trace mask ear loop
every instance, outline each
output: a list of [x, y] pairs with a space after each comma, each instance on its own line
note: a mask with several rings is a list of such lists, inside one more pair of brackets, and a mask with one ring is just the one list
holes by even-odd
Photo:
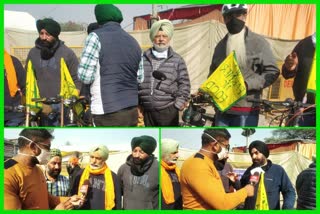
[[215, 138], [205, 132], [202, 134], [204, 134], [209, 137], [213, 140], [214, 140], [215, 143], [218, 142]]

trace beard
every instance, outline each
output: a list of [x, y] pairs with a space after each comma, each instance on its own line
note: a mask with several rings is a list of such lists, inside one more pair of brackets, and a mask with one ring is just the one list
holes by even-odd
[[60, 173], [61, 173], [61, 169], [55, 170], [57, 169], [49, 169], [48, 172], [49, 175], [54, 178], [57, 178]]
[[235, 51], [236, 57], [239, 64], [240, 68], [245, 68], [247, 65], [246, 61], [247, 57], [246, 54], [245, 37], [244, 39], [245, 33], [245, 27], [240, 33], [236, 34], [228, 34], [227, 46], [226, 50], [227, 56], [233, 51]]
[[51, 48], [52, 48], [56, 41], [55, 39], [50, 42], [45, 40], [41, 40], [41, 38], [39, 42], [40, 46], [45, 47], [50, 49]]
[[214, 163], [215, 166], [218, 171], [224, 170], [223, 169], [224, 167], [227, 160], [228, 159], [224, 159], [220, 160], [215, 160]]

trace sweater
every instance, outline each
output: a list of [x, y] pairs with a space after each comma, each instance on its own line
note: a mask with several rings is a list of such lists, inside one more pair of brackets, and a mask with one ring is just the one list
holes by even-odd
[[213, 163], [213, 160], [204, 155], [200, 153], [196, 153], [196, 154], [190, 157], [186, 160], [184, 162], [181, 169], [181, 176], [180, 180], [181, 188], [183, 199], [183, 209], [202, 210], [225, 210], [232, 209], [244, 202], [247, 195], [246, 189], [242, 188], [236, 192], [230, 193], [226, 193], [219, 174]]

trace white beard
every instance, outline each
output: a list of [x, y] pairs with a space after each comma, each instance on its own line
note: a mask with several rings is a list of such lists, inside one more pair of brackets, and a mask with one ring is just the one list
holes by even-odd
[[246, 61], [247, 57], [246, 55], [245, 38], [244, 40], [245, 32], [245, 27], [242, 31], [237, 34], [228, 34], [227, 46], [226, 50], [227, 56], [233, 51], [235, 51], [237, 62], [238, 60], [239, 65], [241, 68], [245, 68], [247, 65]]

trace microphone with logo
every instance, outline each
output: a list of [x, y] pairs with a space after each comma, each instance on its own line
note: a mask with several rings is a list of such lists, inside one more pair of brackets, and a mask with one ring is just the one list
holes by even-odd
[[89, 185], [90, 183], [88, 179], [87, 179], [83, 182], [82, 186], [81, 186], [79, 191], [81, 195], [80, 196], [81, 198], [82, 199], [76, 202], [72, 202], [72, 205], [73, 203], [75, 209], [78, 209], [82, 207], [86, 198], [88, 191]]
[[85, 180], [84, 181], [82, 186], [81, 186], [79, 191], [81, 194], [82, 199], [85, 199], [87, 195], [88, 191], [89, 185], [90, 184], [88, 179], [87, 179]]
[[254, 172], [254, 174], [251, 174], [249, 181], [250, 184], [254, 186], [259, 182], [260, 177], [260, 173], [258, 172]]
[[263, 171], [261, 167], [257, 167], [255, 168], [250, 171], [251, 173], [251, 175], [249, 179], [249, 183], [254, 186], [257, 185], [258, 181], [259, 183], [260, 175]]

